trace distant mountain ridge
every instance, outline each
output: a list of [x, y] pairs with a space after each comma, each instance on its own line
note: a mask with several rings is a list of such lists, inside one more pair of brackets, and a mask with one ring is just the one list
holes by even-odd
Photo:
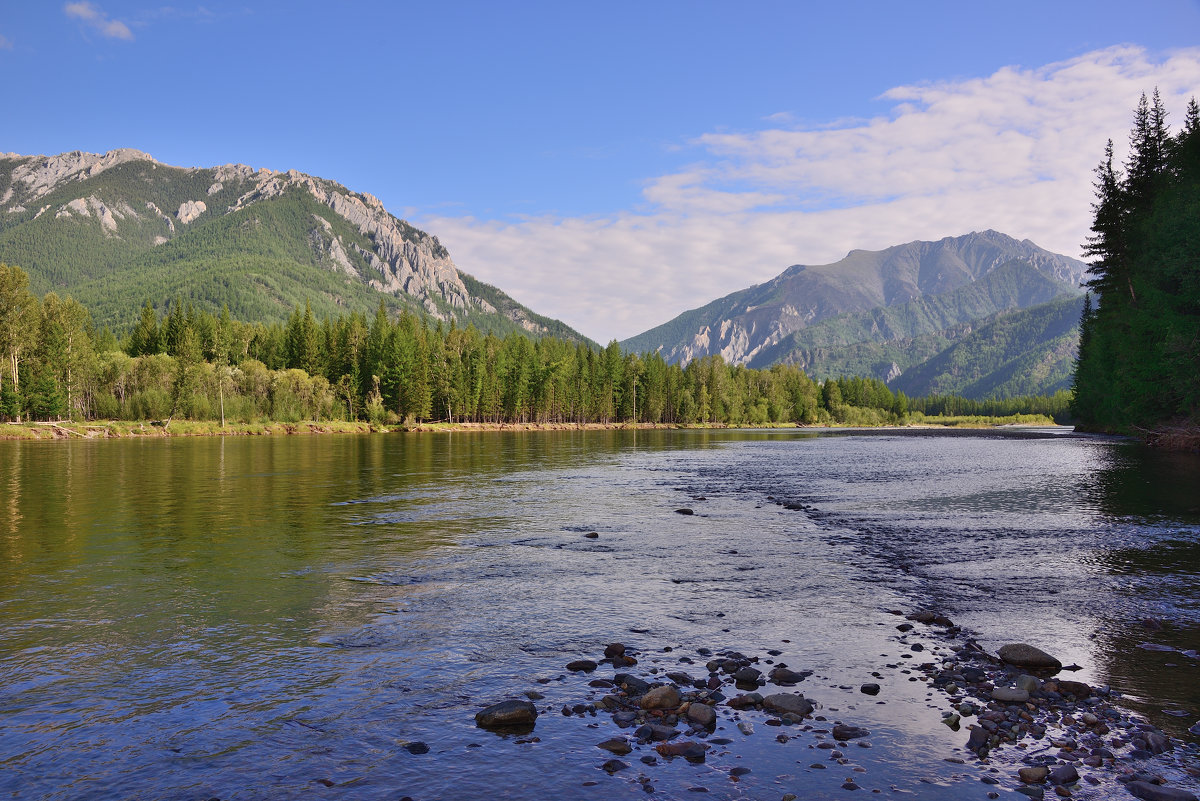
[[[819, 266], [794, 265], [770, 281], [731, 294], [621, 343], [624, 348], [640, 352], [657, 351], [674, 363], [719, 353], [726, 361], [761, 368], [777, 363], [796, 364], [817, 377], [848, 375], [874, 376], [918, 395], [957, 383], [954, 379], [901, 382], [906, 373], [1003, 315], [1082, 295], [1079, 285], [1088, 268], [1085, 263], [990, 230], [930, 242], [916, 241], [878, 251], [853, 250], [841, 261]], [[1056, 379], [1030, 383], [1026, 390], [1051, 392], [1061, 387], [1062, 364], [1042, 372]], [[1033, 351], [1046, 343], [1038, 338], [1025, 344]], [[1064, 363], [1074, 357], [1061, 348]], [[980, 345], [980, 352], [998, 352]], [[987, 374], [986, 364], [974, 368]]]
[[234, 164], [208, 168], [175, 168], [133, 148], [99, 154], [75, 152], [46, 157], [0, 154], [0, 260], [23, 267], [36, 291], [55, 290], [73, 295], [92, 310], [99, 322], [130, 323], [144, 298], [161, 305], [177, 295], [215, 309], [227, 303], [237, 316], [264, 321], [285, 319], [295, 305], [310, 301], [318, 315], [355, 310], [373, 312], [381, 296], [394, 308], [415, 310], [434, 318], [503, 333], [515, 330], [582, 341], [587, 339], [562, 323], [534, 313], [500, 291], [461, 273], [437, 238], [391, 215], [377, 198], [295, 170], [280, 172]]

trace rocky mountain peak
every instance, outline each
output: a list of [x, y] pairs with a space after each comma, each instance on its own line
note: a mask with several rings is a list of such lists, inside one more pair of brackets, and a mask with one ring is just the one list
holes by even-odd
[[[717, 353], [728, 362], [762, 366], [784, 359], [810, 366], [835, 344], [849, 346], [863, 342], [892, 341], [949, 329], [978, 317], [1049, 301], [1061, 294], [1077, 294], [1088, 265], [993, 230], [987, 230], [930, 241], [914, 241], [875, 251], [854, 249], [836, 263], [811, 265], [795, 264], [771, 280], [725, 296], [622, 343], [627, 349], [660, 352], [670, 361], [684, 362]], [[871, 367], [883, 375], [896, 375], [890, 360]]]
[[50, 156], [21, 156], [7, 153], [4, 157], [24, 161], [13, 169], [8, 195], [24, 203], [36, 202], [67, 182], [82, 180], [94, 177], [109, 169], [131, 161], [144, 161], [159, 163], [147, 153], [131, 148], [122, 148], [99, 154], [76, 151]]
[[[378, 196], [353, 191], [334, 181], [291, 169], [283, 171], [232, 163], [214, 167], [179, 167], [161, 163], [142, 151], [128, 148], [98, 154], [76, 151], [53, 156], [0, 154], [0, 260], [22, 263], [34, 279], [50, 285], [49, 274], [77, 276], [81, 283], [148, 265], [171, 263], [165, 281], [180, 280], [197, 242], [208, 267], [229, 273], [209, 294], [224, 303], [235, 285], [268, 292], [289, 292], [288, 303], [304, 290], [295, 288], [301, 280], [322, 288], [326, 310], [355, 304], [373, 313], [380, 293], [400, 299], [390, 307], [419, 308], [438, 319], [469, 321], [500, 331], [518, 329], [537, 334], [559, 332], [572, 339], [582, 338], [558, 322], [540, 317], [497, 290], [460, 272], [439, 239], [390, 214]], [[285, 264], [295, 262], [286, 278], [253, 275], [263, 264]], [[99, 285], [79, 290], [105, 296], [107, 290]], [[336, 272], [340, 282], [331, 285], [321, 270]], [[257, 256], [256, 267], [248, 268], [246, 256]], [[88, 253], [87, 260], [72, 259], [75, 253]], [[142, 164], [118, 172], [114, 167]]]

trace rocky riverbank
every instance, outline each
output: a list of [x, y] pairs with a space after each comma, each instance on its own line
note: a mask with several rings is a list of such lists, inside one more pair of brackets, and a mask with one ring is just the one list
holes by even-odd
[[[1009, 789], [1031, 798], [1137, 798], [1149, 801], [1198, 801], [1194, 789], [1200, 785], [1200, 753], [1193, 744], [1180, 743], [1119, 705], [1120, 693], [1063, 677], [1074, 670], [1038, 648], [1018, 642], [990, 654], [942, 614], [922, 611], [903, 616], [894, 639], [906, 650], [901, 659], [881, 665], [871, 675], [907, 674], [909, 682], [924, 682], [947, 727], [963, 733], [963, 746], [944, 761], [974, 768], [990, 799]], [[597, 768], [613, 776], [640, 766], [637, 780], [649, 794], [655, 791], [654, 766], [679, 759], [695, 763], [725, 760], [743, 742], [769, 739], [781, 744], [796, 741], [812, 750], [812, 761], [798, 759], [800, 770], [844, 769], [843, 789], [880, 791], [853, 758], [854, 749], [903, 748], [903, 744], [874, 741], [864, 723], [838, 714], [796, 689], [813, 673], [777, 661], [778, 649], [750, 655], [728, 648], [679, 653], [669, 645], [642, 652], [614, 642], [602, 653], [568, 662], [560, 679], [577, 684], [578, 702], [540, 711], [561, 714], [597, 730]], [[541, 692], [531, 688], [524, 699], [495, 705], [477, 715], [478, 726], [533, 741]], [[879, 697], [881, 684], [867, 681], [857, 688], [862, 696]], [[750, 770], [733, 765], [725, 774], [734, 782]], [[710, 788], [698, 785], [688, 789], [707, 793]], [[787, 792], [782, 801], [798, 798]]]

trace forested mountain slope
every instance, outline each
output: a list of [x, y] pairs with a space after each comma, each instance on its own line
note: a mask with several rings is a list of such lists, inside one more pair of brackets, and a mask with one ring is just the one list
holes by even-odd
[[101, 155], [76, 152], [47, 157], [0, 154], [0, 261], [24, 267], [37, 294], [52, 290], [76, 298], [90, 309], [97, 323], [122, 328], [131, 325], [144, 298], [163, 311], [175, 297], [215, 312], [226, 304], [235, 318], [268, 322], [286, 320], [296, 306], [308, 303], [319, 316], [355, 311], [372, 314], [382, 297], [395, 312], [404, 309], [502, 334], [514, 330], [581, 341], [585, 338], [562, 323], [536, 314], [500, 291], [461, 273], [437, 238], [391, 215], [374, 196], [354, 192], [334, 182], [293, 171], [282, 173], [239, 165], [186, 169], [159, 163], [143, 152], [124, 148]]

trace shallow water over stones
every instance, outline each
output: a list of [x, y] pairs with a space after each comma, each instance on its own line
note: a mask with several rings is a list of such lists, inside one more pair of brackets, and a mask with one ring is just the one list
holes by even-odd
[[[339, 798], [564, 797], [761, 798], [843, 798], [847, 785], [922, 798], [979, 798], [1018, 787], [1018, 762], [998, 754], [982, 765], [967, 748], [968, 731], [941, 723], [954, 706], [919, 666], [953, 657], [953, 645], [921, 623], [907, 632], [890, 610], [936, 609], [993, 652], [1004, 643], [1028, 642], [1081, 669], [1061, 676], [1122, 691], [1124, 703], [1185, 742], [1200, 710], [1200, 573], [1200, 466], [1193, 457], [1152, 454], [1130, 444], [1051, 433], [780, 432], [575, 432], [132, 442], [0, 443], [0, 791], [28, 798], [114, 797], [289, 798], [319, 793]], [[617, 756], [597, 745], [631, 733], [585, 707], [608, 690], [588, 684], [625, 672], [663, 682], [669, 672], [707, 679], [706, 663], [725, 650], [756, 658], [762, 683], [781, 665], [799, 681], [760, 685], [760, 694], [799, 693], [813, 702], [824, 726], [771, 725], [763, 712], [720, 710], [701, 760], [661, 753], [649, 743]], [[532, 732], [493, 732], [476, 727], [476, 712], [507, 699], [533, 701], [539, 712]], [[568, 672], [573, 660], [602, 661], [619, 641], [637, 664]], [[1197, 787], [1178, 765], [1194, 751], [1147, 763], [1178, 787]], [[841, 746], [831, 735], [838, 724], [870, 732]], [[1081, 784], [1075, 797], [1105, 797]]]

